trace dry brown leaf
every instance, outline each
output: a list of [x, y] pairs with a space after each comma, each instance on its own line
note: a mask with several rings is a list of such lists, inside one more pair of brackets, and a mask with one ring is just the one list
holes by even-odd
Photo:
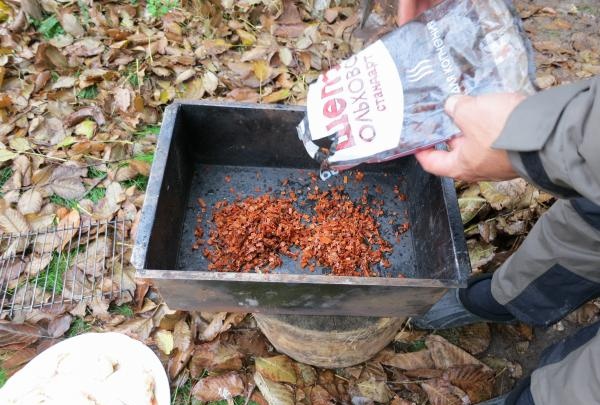
[[296, 362], [292, 362], [296, 373], [297, 379], [297, 385], [301, 387], [312, 386], [317, 382], [317, 375], [316, 371], [312, 366], [302, 363]]
[[371, 399], [376, 402], [385, 403], [389, 403], [389, 402], [393, 396], [393, 394], [387, 385], [385, 381], [377, 381], [371, 378], [370, 380], [358, 382], [356, 386], [362, 397]]
[[257, 372], [269, 379], [276, 382], [285, 382], [293, 384], [297, 384], [297, 375], [291, 359], [284, 355], [280, 355], [267, 358], [255, 358], [255, 367]]
[[188, 324], [185, 319], [180, 319], [175, 325], [173, 333], [174, 343], [174, 347], [182, 351], [186, 351], [192, 347], [192, 339], [191, 330]]
[[494, 372], [490, 370], [486, 371], [482, 366], [468, 365], [466, 366], [454, 367], [445, 371], [443, 378], [450, 382], [453, 385], [466, 392], [472, 403], [477, 403], [491, 399], [494, 386]]
[[489, 325], [486, 323], [475, 323], [477, 324], [468, 325], [458, 329], [458, 343], [461, 348], [473, 355], [476, 355], [481, 353], [488, 349], [491, 341], [491, 333]]
[[210, 372], [237, 371], [242, 368], [242, 364], [243, 354], [239, 352], [237, 348], [231, 345], [223, 343], [218, 339], [214, 341], [196, 346], [190, 364], [190, 372], [192, 377], [196, 378], [202, 374], [205, 370]]
[[169, 359], [167, 366], [167, 372], [169, 376], [170, 380], [174, 380], [181, 372], [187, 365], [190, 360], [193, 351], [193, 347], [191, 346], [185, 350], [175, 349], [173, 353]]
[[438, 335], [429, 335], [426, 339], [426, 344], [431, 354], [436, 369], [446, 369], [454, 366], [465, 365], [482, 365], [485, 371], [489, 371], [490, 369], [470, 354], [456, 346], [452, 344], [442, 337]]
[[257, 60], [252, 63], [252, 69], [254, 73], [257, 78], [261, 83], [266, 81], [269, 77], [271, 72], [271, 69], [268, 64], [265, 60]]
[[430, 381], [421, 383], [421, 387], [425, 390], [429, 399], [430, 405], [462, 405], [469, 404], [470, 402], [467, 395], [463, 391], [458, 388], [453, 386], [445, 380], [441, 379], [436, 379]]
[[52, 319], [48, 325], [48, 333], [50, 337], [54, 338], [58, 338], [64, 335], [70, 327], [73, 318], [70, 314], [66, 314]]
[[213, 376], [200, 379], [193, 388], [192, 395], [197, 399], [201, 401], [216, 401], [226, 399], [231, 399], [244, 393], [244, 384], [239, 374], [233, 372], [218, 376]]
[[395, 353], [392, 351], [384, 351], [374, 360], [380, 362], [385, 365], [399, 368], [405, 370], [409, 370], [433, 368], [435, 367], [435, 365], [429, 350], [420, 350], [420, 351], [408, 353]]
[[9, 322], [11, 321], [0, 320], [0, 348], [7, 350], [20, 350], [38, 341], [40, 338], [45, 336], [45, 332], [41, 327], [32, 325], [25, 323], [21, 324]]
[[334, 398], [326, 389], [319, 385], [314, 385], [310, 390], [310, 403], [313, 405], [333, 405], [335, 402]]
[[158, 329], [154, 335], [154, 340], [158, 348], [166, 355], [170, 355], [174, 347], [174, 340], [173, 335], [170, 331], [162, 329]]
[[115, 105], [116, 109], [122, 112], [127, 112], [131, 104], [131, 94], [128, 88], [119, 87], [114, 89], [113, 88], [113, 93], [115, 101]]
[[88, 106], [80, 109], [72, 113], [65, 118], [63, 122], [65, 128], [71, 127], [81, 122], [87, 118], [92, 118], [100, 126], [105, 124], [106, 122], [104, 114], [100, 108], [96, 106]]
[[294, 392], [286, 385], [268, 380], [259, 373], [255, 371], [254, 376], [254, 380], [257, 386], [269, 405], [294, 405]]
[[41, 209], [43, 200], [42, 196], [40, 192], [34, 189], [30, 189], [22, 194], [19, 200], [17, 207], [19, 212], [24, 215], [38, 213]]
[[30, 228], [28, 223], [25, 217], [19, 212], [11, 208], [6, 208], [0, 215], [0, 228], [8, 233], [26, 233]]
[[18, 367], [27, 363], [35, 357], [39, 353], [33, 348], [24, 348], [26, 349], [16, 350], [3, 360], [2, 364], [2, 368], [7, 371], [10, 371]]

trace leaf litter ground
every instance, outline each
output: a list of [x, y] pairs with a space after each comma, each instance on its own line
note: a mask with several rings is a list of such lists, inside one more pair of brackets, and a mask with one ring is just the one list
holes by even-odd
[[[213, 98], [227, 101], [304, 103], [308, 84], [331, 65], [357, 51], [392, 26], [387, 4], [375, 1], [375, 16], [363, 31], [358, 30], [358, 5], [353, 1], [203, 1], [93, 2], [61, 3], [45, 0], [42, 7], [35, 1], [22, 1], [22, 9], [0, 1], [0, 156], [0, 228], [6, 233], [40, 229], [67, 222], [100, 221], [117, 217], [128, 220], [126, 258], [130, 253], [164, 107], [177, 98]], [[508, 390], [520, 376], [530, 373], [542, 348], [599, 317], [600, 306], [592, 302], [551, 328], [476, 325], [432, 334], [413, 330], [407, 324], [390, 346], [365, 365], [338, 370], [316, 369], [277, 354], [257, 330], [252, 318], [237, 314], [184, 313], [168, 309], [150, 285], [133, 279], [133, 269], [126, 261], [127, 289], [132, 293], [112, 302], [100, 300], [33, 311], [0, 321], [0, 384], [42, 350], [63, 338], [90, 331], [120, 331], [140, 339], [152, 347], [164, 363], [173, 384], [173, 405], [200, 403], [265, 405], [353, 403], [446, 404], [472, 403]], [[600, 74], [600, 37], [597, 32], [600, 9], [594, 0], [577, 0], [568, 4], [554, 0], [516, 1], [536, 52], [538, 85], [544, 88]], [[456, 184], [474, 271], [492, 272], [518, 247], [537, 218], [554, 202], [551, 197], [519, 180], [499, 183]], [[54, 254], [44, 270], [52, 277], [60, 277], [68, 270]]]

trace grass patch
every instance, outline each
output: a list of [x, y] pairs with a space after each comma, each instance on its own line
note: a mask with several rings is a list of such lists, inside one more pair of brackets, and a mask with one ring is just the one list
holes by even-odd
[[111, 313], [126, 316], [124, 317], [130, 318], [134, 316], [134, 312], [132, 307], [131, 306], [127, 304], [122, 304], [124, 305], [117, 306], [113, 306], [110, 310]]
[[179, 7], [180, 3], [179, 0], [147, 0], [146, 7], [147, 10], [150, 15], [156, 18], [160, 18], [169, 12], [173, 8]]
[[[5, 183], [9, 180], [13, 173], [13, 171], [11, 167], [6, 167], [0, 170], [0, 188], [4, 186]], [[4, 195], [3, 194], [0, 190], [0, 196]]]
[[138, 190], [143, 191], [145, 191], [147, 187], [149, 177], [139, 174], [134, 177], [134, 178], [127, 180], [121, 182], [121, 185], [126, 188], [128, 188], [132, 186], [135, 186]]
[[52, 202], [57, 205], [63, 206], [72, 210], [77, 209], [78, 205], [78, 201], [74, 199], [66, 199], [55, 194], [54, 194], [49, 197], [51, 203]]
[[0, 368], [0, 388], [2, 388], [5, 384], [8, 379], [7, 371], [2, 368]]
[[171, 405], [200, 405], [201, 401], [196, 400], [192, 395], [192, 390], [193, 384], [191, 379], [188, 379], [185, 384], [180, 386], [176, 387], [172, 395], [171, 401]]
[[160, 125], [146, 125], [139, 130], [134, 133], [134, 135], [140, 137], [144, 137], [150, 135], [158, 135], [160, 131]]
[[38, 33], [42, 34], [45, 39], [50, 39], [56, 36], [66, 34], [55, 15], [51, 15], [46, 18], [41, 20], [31, 19], [31, 23], [36, 29]]
[[417, 340], [410, 343], [406, 350], [409, 352], [417, 352], [426, 349], [426, 347], [425, 340], [421, 339], [422, 340]]
[[77, 97], [81, 99], [95, 99], [98, 95], [99, 91], [96, 85], [92, 85], [85, 88], [81, 90], [77, 93]]
[[107, 172], [98, 169], [98, 168], [94, 166], [90, 166], [88, 169], [87, 177], [90, 178], [103, 178], [107, 176]]
[[133, 157], [133, 160], [143, 161], [144, 162], [152, 164], [154, 157], [154, 153], [152, 152], [153, 153], [148, 153], [138, 154]]
[[94, 203], [96, 203], [106, 196], [106, 188], [102, 187], [95, 187], [87, 194], [87, 198], [91, 200]]
[[[45, 289], [46, 291], [51, 293], [54, 291], [56, 295], [62, 294], [63, 289], [64, 275], [69, 267], [73, 262], [79, 252], [79, 248], [75, 248], [71, 252], [60, 254], [57, 252], [53, 252], [53, 257], [46, 270], [46, 277], [44, 281]], [[54, 289], [54, 285], [56, 285], [56, 289]]]
[[86, 322], [83, 318], [77, 317], [72, 322], [70, 327], [66, 333], [67, 338], [68, 337], [73, 337], [87, 332], [91, 330], [91, 326], [93, 326], [88, 322]]

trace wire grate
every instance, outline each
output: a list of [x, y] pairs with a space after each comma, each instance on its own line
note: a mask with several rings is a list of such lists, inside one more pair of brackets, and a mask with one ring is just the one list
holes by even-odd
[[18, 311], [24, 311], [99, 298], [113, 299], [122, 293], [125, 249], [126, 221], [117, 219], [98, 222], [90, 222], [76, 226], [62, 226], [58, 228], [18, 234], [0, 234], [0, 313], [12, 315]]

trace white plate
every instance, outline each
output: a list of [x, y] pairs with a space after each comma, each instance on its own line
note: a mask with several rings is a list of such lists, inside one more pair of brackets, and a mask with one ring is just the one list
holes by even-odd
[[[82, 380], [89, 374], [93, 374], [106, 365], [106, 358], [115, 359], [123, 369], [143, 370], [154, 379], [155, 405], [170, 405], [170, 391], [168, 379], [162, 364], [155, 354], [144, 344], [123, 334], [110, 332], [111, 333], [90, 333], [77, 336], [63, 341], [49, 348], [37, 356], [7, 381], [5, 385], [0, 391], [0, 404], [10, 403], [37, 389], [56, 375], [57, 366], [68, 356], [70, 366], [78, 368], [71, 368], [71, 372], [77, 371], [68, 378], [73, 381], [65, 380], [65, 386], [74, 390], [78, 389], [77, 377], [81, 375]], [[127, 373], [123, 379], [119, 378], [116, 382], [122, 390], [128, 382]], [[131, 378], [131, 390], [135, 387], [136, 380]], [[111, 388], [104, 383], [104, 388]]]

